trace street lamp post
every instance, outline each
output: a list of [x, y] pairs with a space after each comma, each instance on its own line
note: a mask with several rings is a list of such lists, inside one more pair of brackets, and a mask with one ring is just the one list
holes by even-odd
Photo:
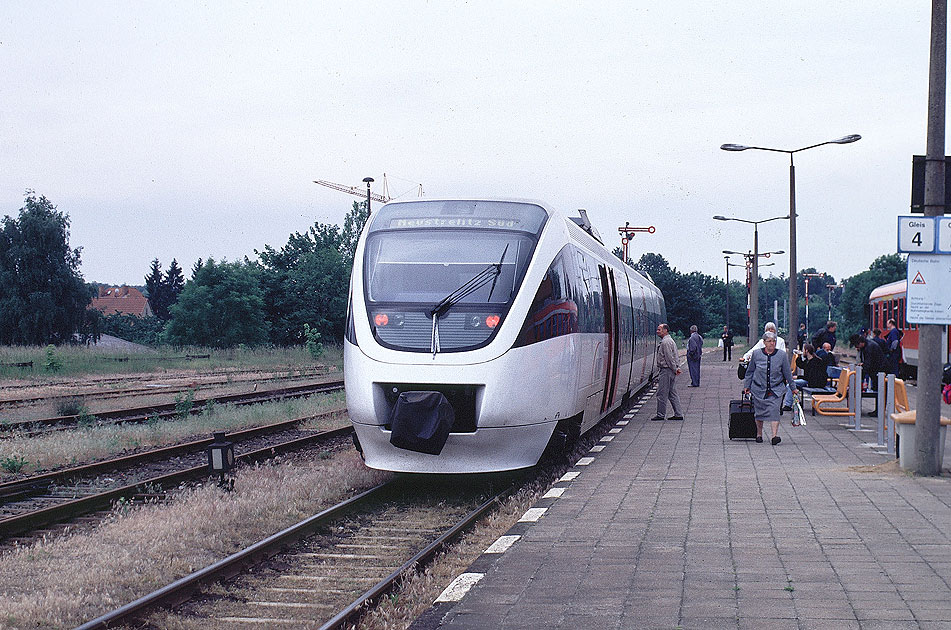
[[362, 181], [366, 183], [367, 189], [367, 213], [369, 216], [370, 212], [371, 193], [370, 184], [376, 181], [371, 177], [365, 177]]
[[[758, 320], [758, 258], [761, 256], [768, 258], [771, 254], [782, 254], [782, 251], [770, 252], [761, 255], [758, 250], [758, 225], [765, 222], [789, 218], [784, 216], [774, 217], [765, 220], [755, 221], [732, 217], [727, 217], [720, 215], [716, 215], [712, 219], [723, 221], [737, 221], [754, 225], [754, 248], [751, 257], [752, 261], [752, 278], [750, 296], [752, 306], [750, 310], [750, 325], [748, 333], [748, 340], [754, 335], [759, 335]], [[724, 254], [738, 252], [731, 252], [723, 251]], [[741, 254], [739, 255], [750, 256], [747, 254]]]
[[[803, 273], [805, 280], [805, 324], [807, 333], [811, 330], [809, 316], [809, 281], [811, 277], [819, 278], [823, 278], [825, 274], [811, 273]], [[796, 333], [798, 336], [798, 329]]]
[[[731, 263], [729, 259], [729, 255], [724, 256], [726, 264], [726, 325], [728, 332], [730, 328], [730, 291], [729, 268], [731, 267], [742, 267], [747, 268], [747, 265], [742, 265]], [[747, 286], [749, 278], [747, 274]]]
[[794, 154], [803, 151], [828, 144], [846, 144], [856, 142], [862, 138], [857, 134], [851, 134], [843, 137], [793, 150], [780, 149], [734, 144], [723, 144], [720, 148], [726, 151], [744, 151], [749, 149], [785, 153], [790, 156], [790, 234], [789, 263], [790, 269], [789, 280], [790, 320], [787, 344], [795, 344], [798, 331], [798, 297], [796, 249], [796, 215]]

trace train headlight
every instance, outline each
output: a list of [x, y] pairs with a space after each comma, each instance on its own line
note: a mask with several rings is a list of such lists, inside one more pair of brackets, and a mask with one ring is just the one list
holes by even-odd
[[468, 318], [467, 327], [472, 328], [479, 328], [482, 324], [482, 320], [481, 316], [477, 315], [473, 315]]
[[404, 318], [402, 314], [384, 313], [380, 313], [376, 313], [373, 318], [374, 324], [378, 327], [402, 327], [404, 323]]

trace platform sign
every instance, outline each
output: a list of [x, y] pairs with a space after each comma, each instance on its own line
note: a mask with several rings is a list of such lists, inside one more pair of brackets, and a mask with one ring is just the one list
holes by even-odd
[[951, 256], [943, 254], [932, 255], [922, 254], [911, 254], [908, 258], [907, 271], [906, 318], [908, 322], [916, 324], [928, 324], [951, 325]]
[[951, 217], [936, 217], [937, 231], [937, 252], [944, 254], [951, 254]]
[[929, 216], [898, 216], [898, 253], [933, 253], [935, 249], [935, 217]]

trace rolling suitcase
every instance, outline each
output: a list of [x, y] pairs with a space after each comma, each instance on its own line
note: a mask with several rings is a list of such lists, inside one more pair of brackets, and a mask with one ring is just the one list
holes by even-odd
[[757, 430], [754, 418], [753, 404], [751, 400], [745, 397], [738, 400], [730, 400], [730, 407], [729, 430], [729, 439], [752, 439], [756, 437]]

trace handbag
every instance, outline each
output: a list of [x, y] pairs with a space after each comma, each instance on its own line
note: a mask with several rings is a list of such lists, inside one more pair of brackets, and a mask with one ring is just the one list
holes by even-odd
[[745, 378], [748, 366], [748, 362], [741, 361], [738, 365], [737, 371], [737, 375], [738, 379], [742, 380]]
[[948, 384], [943, 387], [942, 394], [943, 399], [945, 403], [951, 405], [951, 384]]

